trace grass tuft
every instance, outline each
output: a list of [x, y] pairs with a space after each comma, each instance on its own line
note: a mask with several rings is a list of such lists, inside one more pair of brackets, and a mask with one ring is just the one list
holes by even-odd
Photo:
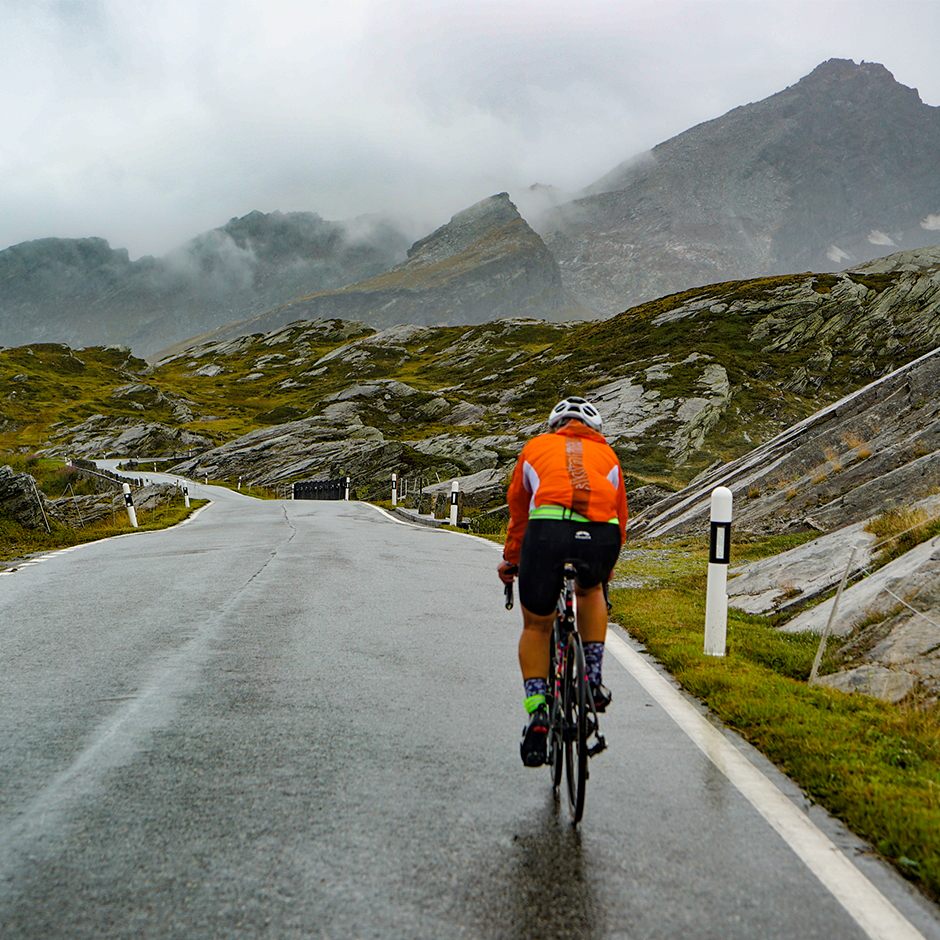
[[940, 533], [940, 518], [932, 517], [922, 508], [915, 509], [901, 506], [894, 508], [874, 518], [866, 525], [865, 529], [876, 536], [880, 543], [884, 543], [878, 556], [878, 566], [883, 565], [905, 553], [916, 546]]

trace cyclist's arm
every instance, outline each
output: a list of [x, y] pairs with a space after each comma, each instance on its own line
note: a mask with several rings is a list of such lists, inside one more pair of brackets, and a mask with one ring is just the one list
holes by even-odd
[[618, 514], [618, 519], [621, 532], [621, 544], [625, 543], [626, 533], [626, 525], [628, 517], [628, 507], [622, 468], [621, 466], [617, 496]]
[[511, 479], [507, 494], [507, 499], [510, 515], [510, 521], [503, 553], [503, 557], [510, 565], [517, 565], [520, 557], [522, 541], [528, 520], [529, 505], [531, 496], [526, 487], [523, 470], [525, 458], [523, 451], [518, 460]]

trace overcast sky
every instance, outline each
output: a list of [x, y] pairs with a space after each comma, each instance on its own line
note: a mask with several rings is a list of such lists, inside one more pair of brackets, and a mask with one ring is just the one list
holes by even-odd
[[929, 0], [845, 0], [841, 2], [560, 0], [308, 0], [301, 2], [211, 0], [63, 0], [0, 0], [0, 248], [34, 238], [100, 236], [136, 256], [162, 253], [249, 210], [308, 210], [338, 221], [373, 212], [412, 217], [423, 234], [487, 195], [506, 190], [518, 201], [533, 182], [573, 191], [594, 181], [622, 161], [700, 122], [783, 89], [832, 56], [883, 63], [902, 84], [918, 88], [925, 103], [940, 106], [940, 3]]

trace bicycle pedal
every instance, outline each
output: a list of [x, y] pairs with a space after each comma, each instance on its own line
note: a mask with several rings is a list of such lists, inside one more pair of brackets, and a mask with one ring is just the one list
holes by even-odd
[[595, 744], [588, 748], [588, 756], [592, 757], [606, 749], [607, 745], [604, 737], [599, 735]]

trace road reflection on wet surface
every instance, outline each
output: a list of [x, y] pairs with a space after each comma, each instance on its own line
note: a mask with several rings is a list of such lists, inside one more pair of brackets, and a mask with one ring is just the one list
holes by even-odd
[[528, 822], [522, 822], [515, 838], [513, 863], [509, 869], [507, 898], [511, 912], [511, 929], [506, 935], [514, 940], [534, 940], [549, 937], [565, 940], [591, 940], [600, 936], [597, 931], [599, 921], [596, 898], [588, 862], [583, 851], [581, 830], [571, 824], [566, 805], [556, 797], [548, 797], [544, 808]]

